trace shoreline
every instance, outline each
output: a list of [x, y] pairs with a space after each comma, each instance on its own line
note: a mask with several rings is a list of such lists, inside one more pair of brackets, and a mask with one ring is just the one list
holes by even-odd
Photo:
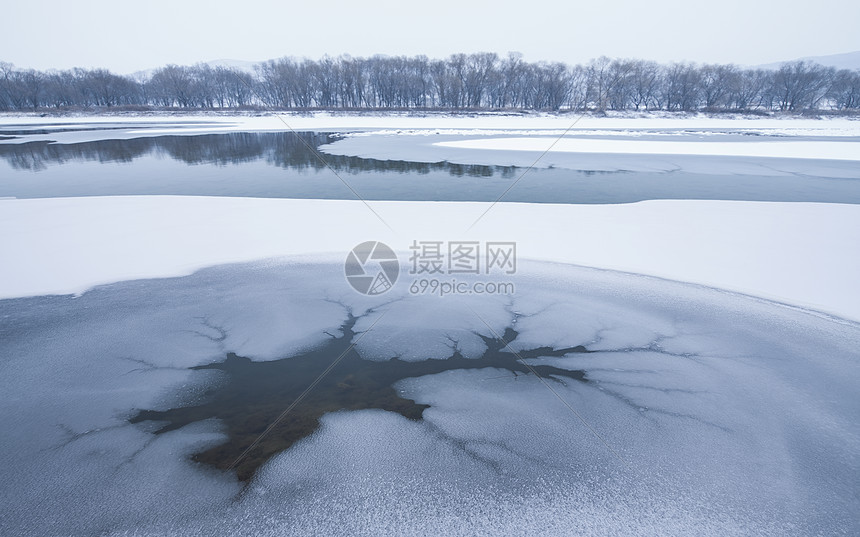
[[366, 117], [370, 116], [389, 117], [474, 117], [478, 116], [529, 118], [541, 117], [605, 119], [652, 119], [656, 118], [687, 119], [746, 119], [751, 120], [774, 119], [787, 120], [834, 119], [860, 120], [860, 111], [824, 110], [790, 111], [756, 111], [752, 110], [702, 111], [666, 111], [662, 110], [588, 111], [575, 110], [545, 111], [518, 109], [450, 109], [414, 108], [392, 109], [308, 108], [272, 109], [266, 108], [226, 108], [220, 109], [176, 108], [113, 107], [109, 108], [75, 109], [40, 109], [33, 111], [0, 111], [0, 121], [7, 118], [32, 118], [127, 117], [252, 117], [286, 115], [300, 116], [317, 115], [326, 115], [346, 117]]
[[[0, 298], [16, 298], [53, 294], [79, 294], [100, 285], [123, 281], [188, 275], [204, 267], [284, 257], [335, 254], [339, 260], [355, 245], [370, 239], [383, 241], [397, 251], [406, 252], [412, 241], [442, 236], [460, 239], [517, 241], [519, 258], [577, 265], [645, 275], [737, 292], [853, 320], [860, 320], [860, 305], [856, 302], [860, 257], [844, 255], [860, 241], [860, 206], [807, 202], [651, 201], [619, 205], [572, 205], [501, 203], [471, 231], [464, 232], [488, 204], [475, 202], [369, 202], [397, 233], [386, 228], [360, 201], [168, 196], [123, 196], [111, 197], [25, 199], [0, 201], [0, 248], [7, 254], [0, 281]], [[566, 234], [562, 243], [550, 236], [535, 236], [533, 229], [587, 230]], [[48, 217], [67, 223], [59, 230], [41, 223]]]

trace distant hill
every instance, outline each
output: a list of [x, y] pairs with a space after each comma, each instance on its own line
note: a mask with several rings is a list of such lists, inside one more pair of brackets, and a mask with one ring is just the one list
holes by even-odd
[[778, 69], [782, 64], [787, 62], [801, 60], [813, 62], [839, 69], [849, 69], [851, 70], [860, 69], [860, 51], [829, 55], [804, 57], [793, 60], [787, 60], [783, 62], [778, 62], [755, 66], [764, 69]]

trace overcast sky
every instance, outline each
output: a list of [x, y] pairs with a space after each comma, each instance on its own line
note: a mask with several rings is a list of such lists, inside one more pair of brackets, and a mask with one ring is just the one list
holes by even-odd
[[106, 67], [123, 74], [172, 63], [185, 64], [218, 59], [261, 60], [286, 56], [318, 58], [324, 55], [423, 54], [437, 59], [455, 52], [522, 52], [526, 59], [578, 63], [601, 55], [669, 61], [725, 62], [752, 65], [808, 56], [860, 51], [860, 3], [856, 0], [781, 1], [761, 0], [716, 0], [708, 2], [673, 0], [590, 2], [532, 0], [477, 2], [434, 0], [416, 2], [402, 1], [219, 1], [148, 0], [141, 2], [86, 0], [71, 1], [13, 0], [5, 4], [0, 29], [0, 60], [32, 68]]

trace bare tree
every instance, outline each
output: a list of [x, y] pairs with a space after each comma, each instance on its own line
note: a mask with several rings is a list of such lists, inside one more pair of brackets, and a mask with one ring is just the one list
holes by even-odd
[[795, 110], [813, 108], [817, 106], [828, 90], [834, 73], [834, 69], [829, 69], [819, 65], [803, 61], [783, 64], [774, 74], [773, 89], [776, 99], [776, 103], [780, 110]]
[[860, 70], [840, 70], [834, 74], [830, 88], [828, 89], [827, 96], [832, 102], [834, 107], [843, 110], [860, 108]]
[[700, 76], [701, 94], [702, 103], [706, 109], [727, 108], [730, 101], [729, 96], [731, 87], [738, 72], [737, 68], [732, 65], [712, 65], [704, 65], [700, 70]]
[[284, 58], [258, 63], [252, 73], [229, 67], [200, 64], [192, 66], [169, 65], [154, 71], [151, 76], [124, 77], [103, 69], [79, 69], [43, 72], [17, 69], [9, 63], [0, 63], [0, 110], [76, 107], [110, 107], [133, 105], [192, 108], [228, 108], [263, 105], [279, 108], [416, 108], [473, 109], [504, 108], [554, 110], [642, 110], [774, 110], [791, 111], [829, 107], [842, 110], [858, 108], [858, 71], [838, 71], [805, 61], [785, 64], [777, 70], [742, 70], [732, 65], [677, 63], [665, 66], [646, 61], [597, 58], [585, 65], [568, 66], [560, 63], [526, 62], [520, 53], [509, 53], [504, 59], [492, 52], [470, 54], [455, 54], [443, 60], [431, 60], [424, 56], [323, 57], [319, 60]]
[[659, 99], [658, 95], [660, 90], [660, 66], [654, 62], [635, 61], [632, 66], [630, 77], [630, 83], [632, 87], [630, 95], [631, 102], [637, 111], [641, 108], [647, 109], [659, 107], [658, 103]]

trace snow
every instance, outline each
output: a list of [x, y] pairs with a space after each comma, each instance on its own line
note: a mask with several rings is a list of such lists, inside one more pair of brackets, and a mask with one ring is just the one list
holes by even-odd
[[[421, 133], [446, 132], [459, 134], [497, 132], [501, 134], [541, 130], [551, 134], [569, 131], [573, 134], [607, 130], [623, 134], [632, 131], [698, 131], [709, 133], [729, 130], [757, 134], [763, 133], [799, 136], [860, 136], [860, 121], [849, 118], [800, 119], [796, 118], [764, 118], [753, 116], [711, 117], [699, 114], [684, 115], [654, 112], [611, 114], [607, 117], [575, 114], [519, 114], [497, 113], [454, 114], [429, 112], [376, 114], [370, 113], [285, 112], [277, 114], [239, 115], [210, 113], [154, 114], [121, 114], [113, 116], [98, 116], [78, 115], [65, 118], [39, 117], [32, 114], [0, 114], [0, 127], [25, 124], [44, 128], [73, 126], [82, 124], [107, 126], [112, 123], [130, 124], [129, 130], [114, 132], [99, 131], [44, 135], [29, 135], [25, 140], [42, 140], [47, 139], [84, 141], [131, 136], [155, 136], [173, 134], [197, 134], [240, 131], [249, 132], [294, 130], [301, 131], [404, 133]], [[17, 143], [24, 141], [24, 137], [0, 143]]]
[[[860, 142], [844, 141], [843, 137], [774, 134], [748, 136], [737, 133], [713, 133], [698, 131], [687, 133], [655, 134], [650, 131], [633, 135], [626, 131], [612, 133], [602, 132], [597, 134], [587, 132], [550, 137], [536, 135], [513, 138], [501, 135], [491, 138], [466, 132], [450, 135], [427, 132], [421, 136], [407, 136], [374, 132], [351, 136], [320, 147], [322, 153], [385, 160], [404, 160], [430, 163], [443, 162], [527, 168], [554, 168], [591, 172], [624, 172], [690, 174], [709, 176], [783, 177], [792, 178], [804, 177], [858, 179], [856, 159], [860, 158]], [[735, 141], [719, 141], [730, 137]], [[716, 180], [711, 186], [721, 185]]]
[[485, 203], [426, 202], [369, 202], [394, 231], [387, 228], [359, 201], [147, 196], [0, 200], [0, 251], [5, 252], [0, 274], [0, 297], [82, 292], [96, 285], [131, 279], [186, 275], [204, 266], [289, 255], [332, 253], [343, 258], [352, 247], [367, 240], [381, 240], [399, 252], [406, 252], [414, 240], [495, 240], [518, 241], [518, 256], [646, 274], [721, 288], [860, 320], [860, 249], [860, 206], [844, 204], [735, 202], [727, 201], [653, 201], [620, 205], [498, 204], [468, 232], [468, 228], [490, 205]]

